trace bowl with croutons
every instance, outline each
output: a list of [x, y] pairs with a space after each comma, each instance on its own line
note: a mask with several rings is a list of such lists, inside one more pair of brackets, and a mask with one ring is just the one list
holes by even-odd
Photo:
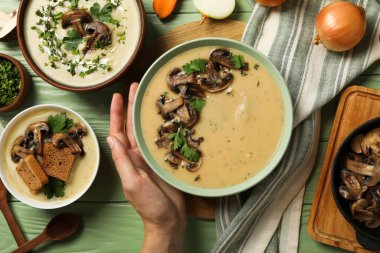
[[71, 204], [82, 196], [89, 189], [95, 178], [99, 167], [100, 151], [98, 142], [94, 131], [84, 118], [69, 108], [61, 106], [46, 104], [32, 107], [21, 112], [12, 119], [6, 126], [0, 138], [0, 146], [3, 151], [0, 155], [0, 176], [7, 189], [15, 198], [32, 207], [44, 209], [55, 209]]

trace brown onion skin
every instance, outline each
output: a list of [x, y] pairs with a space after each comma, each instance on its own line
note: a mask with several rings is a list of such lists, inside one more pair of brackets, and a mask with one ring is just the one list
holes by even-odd
[[256, 0], [256, 2], [264, 6], [268, 7], [272, 7], [277, 6], [282, 4], [287, 0]]
[[362, 39], [365, 33], [366, 25], [365, 12], [363, 8], [349, 2], [339, 1], [330, 4], [323, 8], [317, 16], [316, 21], [316, 29], [317, 33], [316, 44], [321, 43], [329, 50], [337, 52], [341, 52], [349, 50], [356, 46]]

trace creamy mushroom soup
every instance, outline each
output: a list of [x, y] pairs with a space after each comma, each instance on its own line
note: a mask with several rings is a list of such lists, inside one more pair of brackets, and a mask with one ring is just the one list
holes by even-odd
[[[12, 162], [11, 153], [14, 141], [20, 136], [24, 135], [27, 127], [32, 123], [42, 121], [46, 121], [50, 115], [55, 115], [64, 111], [42, 109], [33, 113], [19, 120], [11, 130], [7, 136], [7, 140], [5, 147], [0, 147], [3, 151], [0, 155], [0, 159], [4, 177], [8, 183], [19, 195], [23, 195], [38, 202], [62, 202], [73, 197], [83, 190], [93, 178], [94, 171], [97, 170], [97, 160], [94, 156], [97, 154], [96, 147], [96, 137], [92, 135], [92, 131], [88, 131], [88, 135], [82, 140], [85, 153], [83, 157], [76, 158], [72, 170], [70, 178], [66, 183], [64, 196], [58, 198], [54, 197], [52, 199], [48, 199], [44, 194], [43, 190], [36, 194], [32, 193], [25, 184], [17, 172], [16, 167], [20, 164]], [[73, 114], [66, 112], [68, 118], [72, 118], [74, 122], [81, 122], [81, 120]]]
[[[118, 74], [131, 59], [138, 45], [141, 29], [141, 23], [138, 6], [135, 0], [80, 0], [76, 1], [62, 0], [40, 0], [30, 1], [25, 15], [24, 26], [24, 31], [27, 48], [34, 62], [47, 76], [60, 83], [75, 87], [87, 87], [99, 84]], [[77, 2], [76, 6], [71, 5]]]
[[[229, 87], [217, 92], [205, 92], [204, 106], [199, 114], [199, 121], [192, 127], [195, 141], [198, 137], [204, 138], [198, 148], [201, 155], [201, 166], [194, 171], [181, 164], [175, 168], [168, 161], [167, 153], [173, 149], [173, 145], [168, 148], [158, 148], [157, 141], [157, 130], [163, 123], [163, 117], [156, 104], [162, 94], [173, 99], [181, 96], [170, 90], [167, 84], [167, 80], [173, 72], [173, 68], [179, 68], [193, 60], [201, 58], [207, 60], [211, 51], [215, 50], [215, 47], [203, 47], [187, 51], [175, 57], [162, 66], [152, 79], [144, 95], [141, 114], [141, 122], [144, 139], [151, 153], [160, 166], [169, 172], [175, 177], [191, 185], [206, 188], [223, 188], [238, 184], [254, 176], [269, 162], [277, 148], [283, 133], [284, 123], [284, 108], [282, 96], [278, 87], [268, 71], [249, 55], [236, 50], [231, 50], [235, 60], [239, 58], [248, 64], [248, 71], [230, 69], [234, 79]], [[175, 142], [175, 134], [171, 134], [171, 141]], [[195, 64], [192, 68], [196, 68]]]

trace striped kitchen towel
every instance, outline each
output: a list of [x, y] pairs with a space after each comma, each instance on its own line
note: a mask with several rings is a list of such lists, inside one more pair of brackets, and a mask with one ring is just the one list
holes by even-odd
[[251, 189], [249, 193], [221, 198], [218, 204], [217, 213], [217, 232], [218, 238], [212, 252], [251, 252], [255, 253], [268, 252], [297, 252], [300, 217], [304, 185], [313, 167], [319, 136], [319, 128], [320, 122], [319, 109], [334, 97], [351, 81], [360, 74], [376, 60], [380, 58], [379, 30], [380, 10], [380, 4], [373, 0], [358, 0], [350, 1], [363, 7], [366, 11], [367, 27], [365, 37], [358, 46], [348, 52], [338, 53], [328, 51], [321, 45], [315, 46], [311, 43], [315, 35], [315, 20], [319, 10], [334, 0], [289, 0], [280, 7], [270, 9], [256, 4], [254, 0], [249, 0], [253, 10], [251, 17], [247, 25], [242, 41], [263, 53], [275, 64], [282, 74], [287, 84], [291, 94], [294, 107], [294, 130], [290, 144], [284, 157], [274, 172], [258, 185]]

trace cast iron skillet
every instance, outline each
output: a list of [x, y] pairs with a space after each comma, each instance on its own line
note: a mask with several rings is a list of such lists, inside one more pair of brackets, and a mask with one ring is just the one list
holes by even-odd
[[343, 160], [346, 153], [350, 148], [350, 144], [352, 139], [356, 136], [362, 133], [366, 133], [375, 128], [380, 126], [380, 117], [373, 119], [368, 121], [361, 125], [352, 132], [349, 135], [343, 142], [337, 152], [334, 161], [332, 171], [331, 183], [333, 196], [336, 204], [338, 208], [347, 221], [352, 225], [356, 232], [356, 238], [359, 243], [365, 248], [369, 250], [380, 250], [380, 227], [373, 229], [368, 228], [362, 223], [353, 219], [350, 209], [349, 201], [345, 199], [340, 195], [339, 191], [339, 187], [342, 182], [341, 178], [340, 173], [343, 167]]

